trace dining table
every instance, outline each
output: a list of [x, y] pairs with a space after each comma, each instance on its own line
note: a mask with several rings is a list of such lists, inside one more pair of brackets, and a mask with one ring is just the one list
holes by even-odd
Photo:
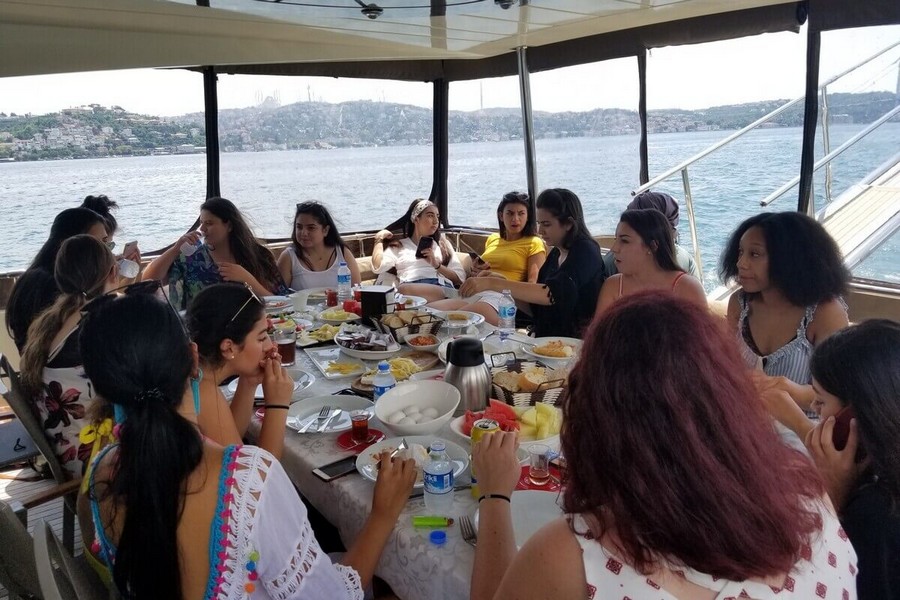
[[[468, 599], [474, 558], [474, 548], [462, 539], [458, 516], [473, 516], [478, 505], [468, 488], [454, 492], [453, 506], [450, 513], [457, 521], [446, 529], [446, 543], [437, 546], [429, 540], [430, 529], [413, 527], [412, 516], [428, 514], [422, 497], [413, 495], [405, 506], [385, 547], [375, 574], [389, 584], [397, 596], [406, 600], [430, 600], [436, 598], [451, 600]], [[349, 547], [357, 537], [370, 513], [374, 483], [356, 472], [327, 482], [312, 474], [312, 470], [355, 453], [339, 448], [337, 443], [338, 433], [301, 434], [288, 427], [281, 462], [290, 479], [305, 499], [336, 527], [345, 546]], [[354, 378], [327, 379], [305, 352], [298, 348], [295, 367], [316, 376], [315, 382], [307, 388], [295, 390], [291, 403], [299, 403], [346, 390]], [[468, 448], [466, 444], [447, 424], [433, 436]], [[469, 328], [469, 334], [487, 335], [496, 328], [486, 323]], [[261, 422], [257, 414], [250, 424], [248, 436], [252, 442], [259, 433]], [[388, 438], [395, 437], [374, 415], [370, 421], [370, 427], [384, 432]], [[455, 483], [459, 485], [470, 482], [468, 467]], [[375, 367], [376, 361], [369, 361], [369, 365]], [[446, 331], [438, 337], [448, 337]]]

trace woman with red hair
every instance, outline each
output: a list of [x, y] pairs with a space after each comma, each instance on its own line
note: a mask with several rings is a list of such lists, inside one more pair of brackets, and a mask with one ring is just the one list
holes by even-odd
[[562, 449], [569, 465], [561, 504], [566, 515], [537, 532], [516, 555], [508, 501], [518, 477], [513, 434], [494, 434], [475, 447], [473, 458], [481, 491], [478, 545], [472, 583], [472, 598], [655, 599], [775, 598], [855, 598], [856, 556], [825, 495], [822, 482], [809, 460], [779, 442], [734, 344], [702, 307], [665, 293], [644, 292], [615, 303], [594, 323], [585, 338], [582, 358], [571, 373], [564, 413]]

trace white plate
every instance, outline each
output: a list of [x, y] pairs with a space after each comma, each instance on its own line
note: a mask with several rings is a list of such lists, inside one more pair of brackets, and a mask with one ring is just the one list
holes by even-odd
[[[344, 355], [341, 348], [334, 346], [335, 347], [315, 348], [309, 348], [304, 350], [315, 365], [322, 373], [326, 379], [338, 379], [362, 375], [368, 368], [362, 361], [357, 358]], [[349, 363], [353, 364], [357, 367], [354, 371], [345, 373], [337, 372], [330, 372], [326, 369], [332, 361], [338, 361], [342, 363]]]
[[400, 295], [400, 299], [404, 300], [408, 300], [412, 301], [401, 305], [400, 300], [396, 300], [396, 310], [405, 310], [424, 306], [429, 301], [425, 298], [412, 295]]
[[346, 323], [359, 320], [361, 317], [357, 315], [351, 313], [347, 318], [341, 319], [324, 318], [322, 315], [331, 310], [335, 310], [335, 307], [330, 307], [323, 310], [317, 314], [316, 318], [320, 321], [330, 324], [335, 325], [339, 325], [343, 323]]
[[[299, 369], [287, 368], [288, 372], [294, 381], [293, 391], [295, 392], [308, 388], [315, 381], [315, 377], [307, 372]], [[227, 386], [228, 391], [233, 394], [236, 392], [239, 379], [238, 377], [230, 382]], [[263, 387], [260, 383], [256, 388], [254, 397], [258, 399], [263, 399]]]
[[[544, 526], [563, 515], [562, 510], [558, 504], [559, 494], [555, 492], [532, 490], [517, 490], [512, 495], [510, 500], [511, 506], [511, 514], [514, 531], [514, 535], [517, 547], [521, 548], [530, 537]], [[474, 524], [477, 530], [478, 524], [478, 512], [476, 511], [474, 518]]]
[[[474, 312], [459, 310], [447, 311], [431, 310], [432, 314], [444, 320], [444, 327], [448, 328], [457, 329], [462, 327], [477, 326], [485, 321], [484, 316]], [[452, 314], [466, 315], [467, 320], [451, 320], [447, 315]]]
[[[360, 350], [347, 347], [346, 345], [335, 336], [335, 342], [344, 354], [353, 357], [365, 360], [382, 360], [393, 357], [404, 349], [394, 340], [393, 344], [388, 346], [388, 350], [382, 351]], [[348, 331], [348, 332], [357, 331], [371, 331], [370, 329], [362, 326], [348, 325], [341, 327], [341, 332]]]
[[[341, 413], [333, 419], [323, 433], [333, 433], [349, 430], [351, 426], [349, 411], [367, 409], [374, 415], [374, 404], [369, 400], [361, 397], [348, 395], [329, 395], [327, 396], [318, 396], [302, 400], [292, 404], [287, 417], [287, 426], [294, 430], [299, 432], [310, 418], [315, 419], [322, 407], [329, 405], [336, 409], [341, 409]], [[308, 433], [317, 433], [314, 425]]]
[[[546, 438], [540, 439], [519, 438], [519, 452], [525, 452], [525, 459], [528, 459], [526, 446], [536, 443], [544, 444], [550, 447], [552, 451], [559, 452], [560, 448], [560, 438], [558, 434]], [[465, 414], [451, 420], [449, 425], [452, 432], [467, 444], [471, 445], [471, 438], [463, 433], [462, 429], [462, 425], [465, 419]]]
[[[523, 352], [546, 363], [549, 361], [557, 363], [569, 361], [578, 357], [583, 343], [581, 339], [564, 337], [544, 337], [531, 340], [534, 346], [524, 346]], [[568, 345], [573, 346], [574, 354], [570, 357], [553, 357], [544, 355], [534, 352], [535, 347], [546, 344], [552, 341], [560, 341]]]
[[334, 335], [333, 334], [329, 340], [321, 340], [310, 337], [306, 334], [313, 331], [317, 331], [321, 326], [310, 329], [306, 329], [297, 336], [297, 346], [302, 348], [308, 346], [325, 343], [333, 342]]
[[[380, 452], [386, 449], [395, 450], [404, 438], [397, 437], [384, 440], [371, 446], [359, 454], [356, 463], [357, 470], [364, 477], [372, 481], [376, 481], [377, 473], [377, 461], [374, 457]], [[445, 441], [447, 454], [454, 466], [454, 479], [458, 478], [469, 465], [469, 451], [452, 442], [447, 441], [435, 436], [404, 436], [408, 444], [419, 443], [427, 449], [433, 441], [440, 440]], [[423, 487], [422, 479], [418, 477], [414, 487], [419, 488]]]
[[265, 312], [268, 314], [280, 314], [286, 312], [293, 312], [293, 302], [289, 297], [283, 296], [263, 296], [263, 300], [265, 304]]

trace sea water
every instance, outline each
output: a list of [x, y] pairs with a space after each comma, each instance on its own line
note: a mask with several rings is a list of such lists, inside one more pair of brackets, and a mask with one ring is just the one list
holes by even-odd
[[[53, 218], [62, 209], [78, 205], [85, 195], [103, 193], [118, 201], [119, 239], [137, 239], [143, 252], [155, 250], [173, 242], [194, 222], [205, 195], [205, 155], [173, 155], [167, 156], [0, 163], [0, 192], [3, 204], [4, 235], [0, 237], [0, 272], [24, 268], [46, 238]], [[330, 208], [341, 231], [379, 229], [400, 216], [414, 198], [429, 196], [432, 177], [432, 148], [428, 146], [394, 146], [388, 147], [221, 154], [221, 194], [237, 203], [261, 237], [289, 237], [296, 203], [315, 198]], [[796, 208], [796, 187], [767, 209], [759, 208], [759, 201], [799, 172], [801, 128], [758, 129], [689, 168], [706, 288], [717, 286], [717, 260], [727, 236], [740, 221], [762, 210], [791, 210]], [[611, 234], [639, 179], [638, 139], [637, 135], [536, 140], [538, 188], [567, 187], [580, 196], [592, 234]], [[451, 144], [449, 151], [449, 217], [451, 224], [496, 227], [496, 206], [504, 192], [526, 189], [523, 142], [516, 141]], [[892, 156], [900, 145], [900, 123], [888, 123], [838, 158], [833, 165], [833, 198]], [[649, 135], [650, 177], [675, 165], [729, 135], [728, 131], [653, 134]], [[854, 270], [856, 274], [900, 283], [900, 233]], [[692, 247], [680, 176], [675, 176], [654, 189], [667, 191], [681, 201], [680, 244]], [[831, 126], [832, 149], [859, 131], [862, 125]], [[814, 184], [817, 208], [824, 204], [824, 169], [817, 174]], [[822, 156], [822, 145], [817, 143], [817, 156]]]

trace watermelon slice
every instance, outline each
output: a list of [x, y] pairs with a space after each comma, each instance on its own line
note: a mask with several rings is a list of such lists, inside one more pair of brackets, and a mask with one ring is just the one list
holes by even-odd
[[518, 417], [518, 416], [513, 407], [505, 403], [495, 399], [490, 399], [488, 410], [495, 414], [499, 414], [504, 415], [506, 419], [515, 421]]

